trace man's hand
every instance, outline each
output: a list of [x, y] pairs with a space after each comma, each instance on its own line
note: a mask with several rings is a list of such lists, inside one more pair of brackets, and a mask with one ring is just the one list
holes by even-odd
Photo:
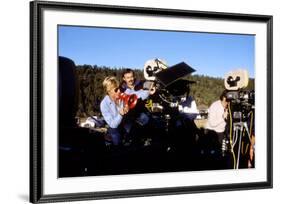
[[156, 92], [156, 88], [154, 83], [151, 83], [151, 85], [149, 89], [149, 94], [152, 95]]
[[120, 109], [119, 113], [121, 114], [119, 115], [123, 115], [122, 116], [128, 113], [129, 109], [128, 105], [124, 105], [126, 106], [124, 107], [121, 109]]
[[226, 111], [225, 109], [223, 116], [224, 119], [227, 119], [228, 113], [227, 109]]
[[149, 94], [152, 95], [156, 92], [156, 88], [154, 87], [153, 87], [149, 90]]

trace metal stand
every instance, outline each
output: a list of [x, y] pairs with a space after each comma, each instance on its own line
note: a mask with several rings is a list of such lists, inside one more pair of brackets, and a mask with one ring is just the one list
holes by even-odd
[[171, 117], [169, 114], [167, 114], [164, 116], [165, 120], [165, 130], [168, 135], [169, 129], [169, 125]]
[[[164, 116], [165, 122], [165, 129], [166, 135], [168, 142], [170, 140], [169, 135], [169, 129], [171, 117], [169, 114], [165, 114]], [[169, 143], [166, 149], [166, 150], [168, 153], [171, 149], [171, 147]]]
[[234, 122], [233, 125], [233, 134], [235, 139], [234, 140], [234, 145], [236, 144], [238, 137], [239, 139], [238, 150], [237, 154], [237, 158], [236, 169], [240, 168], [239, 167], [240, 155], [241, 149], [241, 145], [243, 134], [244, 127], [246, 131], [250, 141], [250, 138], [251, 140], [249, 130], [247, 124], [247, 122]]

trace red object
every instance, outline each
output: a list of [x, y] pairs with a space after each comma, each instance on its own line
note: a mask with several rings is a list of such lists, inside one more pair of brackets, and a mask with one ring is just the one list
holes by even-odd
[[128, 105], [129, 109], [133, 109], [136, 106], [138, 98], [136, 94], [133, 94], [129, 95], [124, 93], [120, 93], [119, 95], [119, 99], [123, 101], [124, 103], [124, 105]]

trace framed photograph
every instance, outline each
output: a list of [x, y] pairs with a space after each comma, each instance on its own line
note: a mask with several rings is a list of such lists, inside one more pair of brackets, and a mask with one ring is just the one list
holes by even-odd
[[162, 195], [269, 188], [273, 187], [272, 140], [272, 116], [273, 108], [272, 83], [273, 17], [264, 15], [166, 9], [55, 2], [33, 1], [30, 5], [30, 183], [30, 202], [35, 203]]

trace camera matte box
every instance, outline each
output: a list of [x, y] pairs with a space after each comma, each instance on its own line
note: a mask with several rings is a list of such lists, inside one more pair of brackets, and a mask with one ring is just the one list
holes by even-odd
[[184, 62], [182, 62], [168, 68], [161, 71], [155, 74], [157, 80], [165, 87], [169, 86], [170, 85], [179, 79], [184, 77], [196, 71], [195, 69], [194, 69]]

